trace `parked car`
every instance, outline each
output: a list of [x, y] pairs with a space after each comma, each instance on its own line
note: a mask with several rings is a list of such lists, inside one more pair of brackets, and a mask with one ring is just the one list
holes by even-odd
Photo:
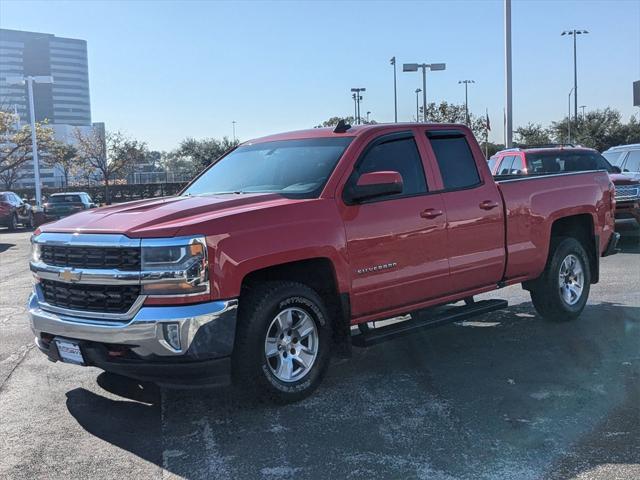
[[18, 228], [18, 224], [22, 224], [26, 228], [33, 228], [34, 222], [33, 211], [31, 205], [22, 199], [16, 194], [9, 191], [0, 192], [0, 225], [3, 225], [7, 227], [11, 230], [15, 230]]
[[629, 150], [622, 153], [612, 154], [610, 149], [607, 155], [622, 161], [620, 165], [611, 163], [596, 150], [582, 147], [553, 145], [543, 147], [521, 148], [508, 149], [497, 153], [488, 162], [494, 176], [528, 175], [547, 174], [565, 172], [576, 172], [594, 170], [607, 170], [616, 188], [616, 219], [635, 219], [640, 226], [640, 176], [636, 178], [626, 172], [621, 175], [621, 167], [626, 166], [637, 169], [636, 154], [640, 163], [640, 146], [635, 150]]
[[43, 212], [45, 221], [50, 221], [59, 219], [78, 212], [96, 207], [89, 195], [84, 192], [67, 192], [63, 193], [57, 193], [50, 195], [43, 207]]
[[[216, 161], [175, 197], [136, 201], [83, 212], [46, 225], [35, 231], [30, 267], [37, 280], [28, 307], [37, 345], [51, 360], [94, 366], [123, 375], [167, 385], [235, 383], [251, 391], [283, 403], [300, 399], [315, 390], [327, 369], [332, 352], [348, 356], [352, 346], [364, 347], [406, 334], [507, 307], [505, 300], [472, 301], [474, 295], [519, 283], [530, 292], [535, 309], [547, 320], [564, 321], [577, 318], [585, 307], [591, 284], [598, 282], [600, 257], [615, 253], [619, 234], [614, 232], [614, 187], [604, 170], [494, 181], [472, 132], [463, 125], [396, 124], [349, 127], [342, 122], [334, 129], [313, 129], [270, 136], [245, 143]], [[356, 335], [350, 327], [410, 313], [412, 319], [382, 326], [379, 322]]]
[[603, 153], [603, 156], [614, 166], [619, 167], [622, 173], [635, 179], [640, 179], [640, 144], [631, 144], [612, 147]]

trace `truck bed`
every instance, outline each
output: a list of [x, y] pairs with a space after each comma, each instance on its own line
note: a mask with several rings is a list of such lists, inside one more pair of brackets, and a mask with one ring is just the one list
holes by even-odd
[[[604, 171], [588, 171], [556, 174], [496, 177], [496, 182], [504, 202], [506, 225], [506, 236], [505, 241], [507, 257], [504, 279], [527, 278], [535, 278], [542, 272], [547, 258], [552, 225], [556, 219], [577, 214], [591, 215], [599, 239], [600, 255], [604, 250], [613, 231], [611, 218], [613, 214], [611, 209], [605, 207], [613, 200], [606, 195], [613, 195], [608, 174]], [[558, 201], [561, 197], [563, 206], [559, 208]]]

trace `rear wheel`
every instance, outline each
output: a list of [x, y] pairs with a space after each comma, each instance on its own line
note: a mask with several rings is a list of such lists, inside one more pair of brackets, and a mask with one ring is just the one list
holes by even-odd
[[559, 237], [552, 242], [552, 252], [545, 270], [531, 290], [532, 302], [536, 310], [543, 318], [554, 321], [566, 321], [576, 319], [585, 307], [589, 295], [591, 278], [589, 258], [582, 244], [574, 238], [566, 237]]
[[235, 384], [261, 397], [281, 403], [297, 401], [311, 394], [322, 380], [329, 363], [331, 346], [331, 325], [323, 300], [314, 290], [300, 283], [283, 281], [265, 283], [253, 288], [241, 299], [238, 326], [232, 363]]

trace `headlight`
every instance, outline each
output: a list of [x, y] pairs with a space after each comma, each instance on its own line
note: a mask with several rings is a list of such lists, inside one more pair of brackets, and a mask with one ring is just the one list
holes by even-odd
[[141, 256], [142, 260], [142, 293], [148, 295], [161, 295], [176, 296], [205, 294], [209, 293], [208, 262], [206, 241], [204, 237], [179, 237], [167, 239], [143, 239]]
[[39, 262], [41, 259], [41, 245], [38, 243], [32, 241], [31, 244], [31, 261], [34, 262]]

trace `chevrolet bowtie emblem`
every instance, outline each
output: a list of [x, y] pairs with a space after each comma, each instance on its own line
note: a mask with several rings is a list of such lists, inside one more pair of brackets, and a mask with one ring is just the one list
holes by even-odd
[[82, 275], [82, 272], [77, 272], [66, 268], [58, 273], [59, 278], [66, 282], [76, 282], [80, 280]]

